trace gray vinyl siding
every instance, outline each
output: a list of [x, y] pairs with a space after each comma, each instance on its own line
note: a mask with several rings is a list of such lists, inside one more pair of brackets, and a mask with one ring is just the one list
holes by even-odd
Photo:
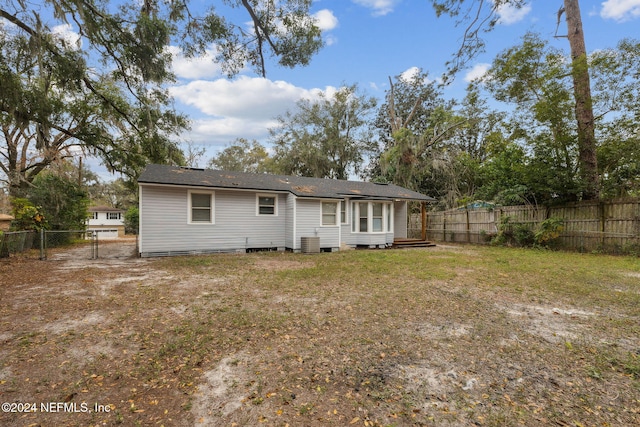
[[351, 246], [357, 245], [356, 238], [355, 240], [355, 236], [351, 231], [351, 226], [350, 219], [348, 224], [342, 224], [341, 227], [341, 235], [342, 243]]
[[301, 248], [301, 237], [309, 237], [320, 236], [320, 248], [340, 248], [340, 226], [321, 226], [321, 201], [317, 199], [306, 199], [298, 198], [296, 202], [296, 225], [295, 246], [293, 249], [297, 250]]
[[356, 245], [351, 232], [351, 199], [347, 198], [345, 199], [346, 205], [346, 223], [341, 224], [341, 243], [347, 245], [352, 246]]
[[256, 193], [248, 191], [215, 190], [214, 201], [214, 224], [188, 224], [188, 188], [161, 187], [141, 185], [140, 252], [144, 255], [242, 250], [250, 248], [285, 248], [286, 200], [287, 194], [278, 194], [278, 216], [256, 216]]
[[143, 256], [165, 255], [242, 250], [256, 248], [286, 248], [301, 250], [301, 237], [319, 236], [321, 248], [339, 248], [342, 243], [353, 246], [379, 246], [392, 244], [394, 237], [407, 237], [407, 202], [394, 202], [394, 233], [351, 233], [351, 202], [347, 203], [347, 223], [339, 226], [321, 226], [321, 200], [301, 198], [289, 193], [277, 193], [277, 216], [256, 215], [256, 192], [219, 189], [197, 189], [204, 192], [213, 191], [213, 224], [189, 224], [189, 187], [158, 186], [140, 184], [140, 251]]
[[393, 233], [350, 233], [348, 240], [344, 243], [354, 246], [384, 246], [393, 243]]
[[288, 194], [286, 197], [286, 208], [285, 231], [285, 244], [286, 248], [293, 249], [295, 245], [296, 230], [295, 223], [295, 212], [296, 196], [292, 194]]
[[394, 204], [394, 233], [396, 238], [407, 238], [407, 205], [408, 205], [406, 201], [395, 201]]

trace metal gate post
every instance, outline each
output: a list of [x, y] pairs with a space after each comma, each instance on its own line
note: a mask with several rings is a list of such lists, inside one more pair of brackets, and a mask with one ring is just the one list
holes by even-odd
[[40, 260], [45, 260], [46, 258], [45, 245], [44, 247], [45, 239], [45, 233], [44, 229], [40, 229]]
[[94, 259], [98, 259], [99, 256], [98, 251], [98, 238], [97, 231], [95, 231], [93, 232], [93, 236], [95, 247], [95, 255]]
[[94, 231], [92, 231], [90, 236], [91, 254], [91, 259], [95, 259], [96, 257], [95, 240], [96, 236], [96, 232]]

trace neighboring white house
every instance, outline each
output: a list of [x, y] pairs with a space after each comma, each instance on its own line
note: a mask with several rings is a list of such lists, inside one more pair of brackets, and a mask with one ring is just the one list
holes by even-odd
[[394, 185], [340, 180], [219, 171], [150, 164], [139, 177], [139, 252], [141, 256], [162, 256], [264, 249], [304, 251], [317, 245], [323, 250], [338, 250], [341, 246], [390, 247], [396, 239], [407, 239], [407, 201], [432, 202], [434, 198]]
[[124, 210], [103, 206], [96, 206], [88, 208], [89, 216], [87, 223], [87, 231], [92, 232], [96, 231], [98, 239], [112, 239], [120, 237], [124, 237], [125, 232], [124, 219]]

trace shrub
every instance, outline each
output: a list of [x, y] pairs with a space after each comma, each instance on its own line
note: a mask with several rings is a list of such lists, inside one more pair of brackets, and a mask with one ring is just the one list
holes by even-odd
[[520, 246], [524, 247], [533, 245], [534, 241], [534, 234], [528, 225], [511, 221], [511, 216], [506, 216], [501, 218], [496, 236], [492, 241], [493, 244], [511, 246]]
[[542, 222], [539, 227], [534, 236], [535, 242], [538, 245], [548, 247], [554, 246], [557, 242], [557, 240], [561, 233], [564, 229], [564, 223], [562, 219], [557, 217], [551, 217]]
[[34, 180], [32, 188], [30, 188], [28, 198], [34, 204], [40, 206], [42, 210], [46, 215], [52, 230], [83, 230], [86, 226], [86, 222], [88, 215], [87, 210], [89, 203], [88, 195], [84, 189], [75, 181], [64, 176], [59, 176], [49, 172], [39, 174]]
[[15, 197], [17, 198], [11, 198], [12, 212], [14, 219], [12, 222], [12, 229], [16, 231], [29, 230], [35, 230], [37, 231], [48, 228], [48, 223], [43, 213], [42, 212], [42, 207], [36, 206], [27, 199]]
[[498, 227], [498, 232], [492, 243], [498, 245], [528, 247], [536, 246], [543, 247], [550, 247], [555, 246], [560, 235], [564, 228], [563, 219], [555, 217], [549, 218], [541, 223], [535, 233], [528, 224], [513, 222], [511, 216], [506, 216], [502, 218]]
[[139, 210], [137, 206], [132, 206], [125, 212], [124, 216], [125, 232], [128, 234], [133, 234], [137, 235], [139, 231]]

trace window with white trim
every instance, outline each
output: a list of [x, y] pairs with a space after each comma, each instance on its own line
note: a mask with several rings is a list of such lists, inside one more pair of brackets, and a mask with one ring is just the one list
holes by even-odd
[[343, 199], [340, 203], [340, 212], [341, 224], [346, 224], [347, 222], [347, 202], [344, 200]]
[[259, 194], [257, 196], [257, 215], [277, 215], [277, 195]]
[[92, 212], [91, 215], [90, 219], [95, 220], [99, 219], [98, 218], [98, 212]]
[[352, 202], [351, 207], [352, 226], [351, 228], [353, 233], [373, 233], [392, 232], [392, 205], [384, 202]]
[[368, 211], [369, 203], [365, 202], [359, 202], [358, 204], [359, 220], [359, 226], [358, 231], [361, 232], [365, 232], [365, 233], [369, 231], [368, 226]]
[[321, 222], [323, 226], [333, 226], [337, 225], [337, 208], [338, 204], [335, 202], [322, 202], [322, 222]]
[[204, 223], [213, 223], [213, 192], [203, 192], [189, 191], [189, 223], [199, 224]]
[[120, 220], [121, 218], [121, 213], [119, 212], [108, 212], [107, 215], [107, 219], [110, 220]]
[[384, 209], [383, 207], [383, 203], [372, 203], [372, 232], [383, 232], [384, 230], [383, 213]]

